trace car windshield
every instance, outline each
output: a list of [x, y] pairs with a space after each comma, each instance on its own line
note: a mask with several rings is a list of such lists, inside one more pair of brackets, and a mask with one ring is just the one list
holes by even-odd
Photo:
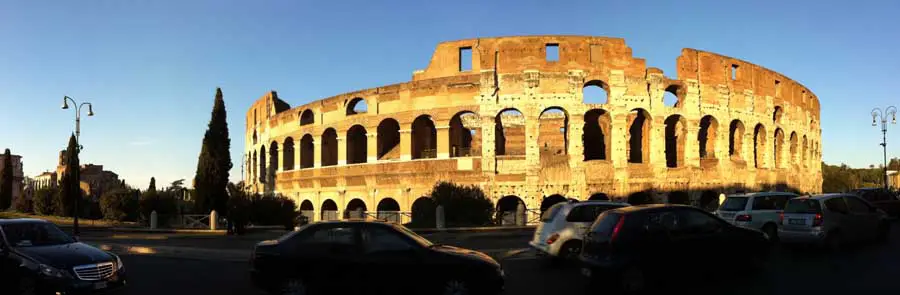
[[552, 221], [554, 217], [563, 205], [564, 204], [560, 203], [552, 206], [544, 212], [541, 216], [541, 222], [545, 223], [550, 222]]
[[608, 236], [612, 234], [613, 230], [619, 221], [621, 214], [607, 211], [601, 214], [593, 224], [591, 228], [592, 232], [600, 234], [602, 236]]
[[432, 242], [410, 230], [404, 226], [400, 225], [394, 225], [394, 228], [406, 235], [424, 247], [430, 247], [434, 245]]
[[727, 197], [723, 204], [719, 208], [720, 211], [741, 211], [745, 209], [748, 202], [749, 198], [745, 197]]
[[70, 236], [51, 223], [37, 222], [25, 222], [21, 223], [13, 223], [0, 225], [9, 244], [13, 247], [21, 247], [44, 246], [67, 244], [75, 242]]
[[818, 200], [804, 198], [802, 199], [793, 199], [788, 202], [786, 207], [784, 210], [785, 213], [821, 213], [821, 211]]

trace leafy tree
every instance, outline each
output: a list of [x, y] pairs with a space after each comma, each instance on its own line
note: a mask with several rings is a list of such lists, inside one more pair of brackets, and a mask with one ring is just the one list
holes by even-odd
[[106, 192], [100, 199], [100, 208], [104, 219], [119, 221], [135, 221], [138, 209], [138, 202], [135, 191], [124, 188], [120, 188]]
[[247, 191], [242, 182], [237, 184], [229, 183], [228, 188], [229, 193], [227, 217], [226, 217], [229, 222], [228, 227], [228, 233], [241, 235], [245, 233], [245, 228], [250, 220], [250, 200], [252, 197]]
[[213, 209], [222, 212], [226, 212], [228, 196], [226, 188], [232, 163], [230, 156], [230, 142], [226, 117], [226, 111], [221, 89], [217, 87], [211, 118], [203, 140], [194, 182], [195, 190], [193, 195], [195, 200], [195, 207], [197, 212], [208, 212]]
[[153, 211], [156, 211], [159, 216], [164, 216], [176, 213], [177, 207], [173, 194], [168, 191], [157, 191], [155, 185], [155, 178], [151, 178], [150, 185], [147, 190], [142, 193], [138, 205], [141, 216], [145, 219], [149, 220], [150, 216]]
[[2, 163], [3, 167], [2, 172], [0, 172], [0, 210], [5, 210], [11, 206], [13, 189], [13, 171], [11, 153], [7, 147], [4, 152], [4, 159]]
[[900, 158], [891, 158], [888, 164], [888, 170], [900, 171]]
[[33, 201], [30, 199], [26, 198], [22, 196], [18, 198], [13, 202], [13, 209], [18, 212], [25, 213], [33, 213]]
[[78, 155], [78, 148], [76, 139], [73, 133], [70, 138], [65, 154], [65, 158], [66, 168], [61, 178], [60, 188], [60, 192], [57, 197], [55, 207], [57, 216], [73, 216], [74, 210], [75, 202], [79, 202], [82, 198], [82, 191], [80, 185], [80, 167]]
[[250, 199], [250, 223], [261, 225], [283, 225], [288, 230], [293, 229], [298, 214], [296, 203], [291, 199], [278, 195], [268, 193], [261, 196], [255, 196]]
[[42, 215], [52, 215], [55, 211], [55, 201], [57, 198], [58, 191], [54, 189], [50, 188], [42, 188], [34, 191], [33, 202], [33, 208], [35, 213]]
[[443, 206], [444, 209], [445, 221], [448, 226], [483, 226], [491, 224], [493, 212], [493, 205], [480, 188], [474, 185], [464, 186], [449, 182], [442, 181], [437, 183], [432, 189], [430, 196], [438, 206]]

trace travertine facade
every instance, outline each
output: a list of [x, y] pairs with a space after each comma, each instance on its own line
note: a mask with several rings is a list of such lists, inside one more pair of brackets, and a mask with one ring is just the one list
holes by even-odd
[[[244, 178], [257, 191], [274, 191], [295, 199], [304, 211], [318, 219], [335, 217], [337, 212], [363, 207], [365, 211], [406, 211], [440, 179], [481, 186], [503, 212], [523, 202], [530, 211], [563, 199], [620, 198], [634, 203], [673, 202], [706, 205], [725, 192], [780, 189], [817, 193], [821, 188], [819, 102], [813, 92], [781, 74], [735, 58], [686, 48], [677, 59], [677, 80], [633, 56], [622, 38], [567, 36], [529, 36], [461, 40], [439, 44], [427, 69], [414, 72], [412, 81], [346, 93], [292, 108], [271, 91], [253, 104], [246, 116]], [[585, 89], [600, 89], [601, 101], [586, 103]], [[663, 102], [668, 92], [678, 99], [672, 106]]]

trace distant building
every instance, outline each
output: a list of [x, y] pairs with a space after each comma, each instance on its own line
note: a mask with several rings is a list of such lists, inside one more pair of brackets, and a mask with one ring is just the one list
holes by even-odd
[[32, 187], [36, 190], [46, 188], [56, 188], [58, 185], [57, 173], [55, 172], [47, 171], [33, 178], [34, 182], [32, 183]]
[[[102, 165], [86, 164], [80, 165], [80, 186], [85, 196], [89, 196], [96, 200], [104, 193], [109, 190], [121, 186], [121, 182], [116, 173], [104, 170]], [[66, 163], [65, 151], [61, 151], [59, 155], [59, 162], [56, 171], [51, 171], [45, 172], [35, 177], [33, 185], [34, 189], [51, 188], [57, 188], [62, 178], [61, 176], [67, 171], [68, 167]]]
[[890, 170], [888, 172], [887, 170], [888, 178], [888, 187], [890, 187], [894, 189], [900, 189], [900, 171], [896, 171]]
[[[24, 181], [23, 164], [21, 160], [21, 156], [12, 154], [14, 155], [10, 155], [12, 164], [13, 174], [13, 185], [12, 200], [16, 200], [17, 198], [21, 196], [24, 188]], [[0, 153], [0, 163], [2, 163], [6, 160], [6, 156]], [[0, 165], [0, 171], [3, 171], [5, 165]]]

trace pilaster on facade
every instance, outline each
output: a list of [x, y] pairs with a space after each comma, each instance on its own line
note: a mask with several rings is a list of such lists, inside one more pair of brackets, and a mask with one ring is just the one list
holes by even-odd
[[493, 174], [496, 170], [496, 152], [495, 148], [496, 132], [496, 123], [494, 115], [489, 115], [481, 114], [481, 132], [482, 130], [481, 145], [482, 150], [481, 152], [482, 164], [481, 164], [483, 172], [490, 172]]
[[683, 140], [684, 144], [683, 158], [685, 162], [684, 167], [700, 167], [700, 159], [699, 155], [700, 151], [698, 136], [700, 128], [699, 126], [699, 122], [693, 122], [687, 119], [688, 125], [686, 128], [686, 138], [678, 140]]
[[408, 161], [412, 159], [412, 152], [411, 147], [412, 143], [411, 136], [411, 129], [399, 129], [400, 141], [401, 152], [400, 159], [402, 161]]
[[446, 159], [450, 158], [450, 132], [449, 134], [450, 126], [448, 125], [444, 125], [440, 126], [435, 126], [436, 131], [437, 157], [439, 159]]
[[[367, 163], [376, 163], [378, 160], [378, 138], [376, 132], [367, 132], [366, 137], [366, 159]], [[374, 130], [373, 128], [368, 130]]]
[[313, 141], [314, 167], [318, 168], [322, 167], [322, 136], [320, 135], [313, 135]]
[[[681, 102], [679, 113], [690, 118], [696, 117], [701, 113], [700, 108], [701, 110], [702, 100], [700, 96], [701, 91], [699, 81], [691, 79], [686, 79], [684, 82], [684, 87], [686, 88], [683, 95], [683, 102]], [[712, 97], [716, 97], [715, 95]]]

